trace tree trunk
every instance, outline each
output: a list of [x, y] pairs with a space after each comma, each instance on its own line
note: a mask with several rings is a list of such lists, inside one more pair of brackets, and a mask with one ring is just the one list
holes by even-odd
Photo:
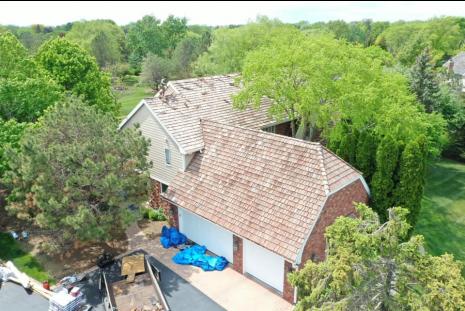
[[296, 135], [296, 122], [293, 118], [293, 120], [291, 120], [291, 129], [292, 137], [295, 137]]

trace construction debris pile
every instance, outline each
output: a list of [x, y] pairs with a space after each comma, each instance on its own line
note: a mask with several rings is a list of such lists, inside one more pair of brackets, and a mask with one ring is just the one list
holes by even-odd
[[25, 288], [33, 291], [49, 300], [49, 311], [77, 311], [85, 304], [84, 296], [78, 287], [72, 286], [70, 282], [59, 284], [55, 287], [53, 291], [45, 288], [43, 284], [18, 270], [14, 264], [10, 261], [9, 261], [4, 264], [0, 264], [0, 281], [5, 282], [10, 281], [18, 284]]

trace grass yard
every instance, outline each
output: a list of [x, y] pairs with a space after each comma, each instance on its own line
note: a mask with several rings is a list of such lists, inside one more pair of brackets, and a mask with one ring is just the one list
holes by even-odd
[[141, 86], [136, 85], [130, 86], [125, 90], [117, 93], [117, 99], [121, 104], [121, 117], [123, 118], [139, 103], [141, 99], [153, 96], [152, 90], [146, 86]]
[[[439, 255], [446, 252], [453, 254], [455, 258], [465, 263], [465, 164], [460, 163], [448, 160], [442, 160], [430, 166], [427, 176], [425, 192], [422, 202], [422, 208], [416, 228], [415, 233], [424, 235], [427, 247], [430, 252], [435, 255]], [[462, 273], [465, 274], [465, 268]]]
[[20, 243], [16, 241], [8, 234], [4, 233], [0, 233], [0, 259], [7, 261], [12, 261], [15, 265], [20, 271], [25, 273], [29, 276], [41, 282], [47, 280], [52, 283], [54, 283], [53, 279], [44, 269], [42, 265], [38, 262], [36, 258], [27, 252], [22, 249]]

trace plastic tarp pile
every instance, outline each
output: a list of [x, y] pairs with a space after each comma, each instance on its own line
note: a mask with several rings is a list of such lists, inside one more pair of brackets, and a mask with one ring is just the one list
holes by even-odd
[[228, 262], [225, 257], [219, 256], [212, 256], [206, 255], [206, 250], [207, 250], [205, 246], [194, 245], [194, 246], [185, 249], [177, 253], [172, 259], [175, 263], [185, 265], [193, 265], [201, 268], [205, 271], [211, 271], [216, 270], [221, 271], [227, 266]]
[[164, 226], [163, 225], [160, 240], [160, 242], [164, 248], [169, 248], [172, 246], [176, 246], [184, 244], [188, 241], [185, 235], [181, 233], [174, 227], [168, 228]]

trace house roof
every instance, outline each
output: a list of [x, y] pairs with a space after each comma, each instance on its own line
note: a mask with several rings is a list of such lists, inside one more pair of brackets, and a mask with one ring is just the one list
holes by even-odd
[[333, 191], [361, 177], [361, 174], [320, 144], [269, 133], [227, 125], [211, 121], [202, 121], [201, 126], [205, 148], [202, 152], [196, 154], [185, 172], [179, 172], [171, 183], [165, 198], [176, 204], [229, 230], [235, 234], [260, 245], [276, 253], [293, 262], [297, 261], [298, 254], [317, 219], [327, 197]]
[[449, 66], [452, 60], [453, 64], [452, 70], [453, 70], [455, 74], [464, 75], [465, 75], [465, 52], [462, 52], [453, 57], [449, 60], [442, 66], [446, 67], [450, 67]]
[[249, 108], [245, 110], [233, 109], [231, 96], [238, 92], [239, 88], [234, 85], [234, 80], [237, 75], [224, 75], [173, 81], [169, 82], [164, 94], [159, 93], [153, 98], [145, 99], [146, 103], [166, 129], [174, 138], [183, 153], [190, 153], [203, 148], [202, 134], [199, 121], [204, 118], [232, 125], [258, 129], [274, 122], [267, 112], [271, 104], [270, 100], [264, 98], [259, 109]]

